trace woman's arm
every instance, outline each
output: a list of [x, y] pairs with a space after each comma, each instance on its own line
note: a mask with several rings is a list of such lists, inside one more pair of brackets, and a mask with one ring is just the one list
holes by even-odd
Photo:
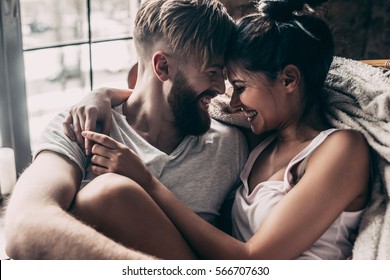
[[[125, 175], [133, 179], [144, 188], [176, 226], [199, 256], [209, 259], [291, 259], [298, 256], [315, 242], [344, 210], [357, 210], [363, 208], [367, 202], [370, 158], [367, 144], [361, 135], [352, 131], [341, 131], [333, 133], [313, 154], [308, 163], [305, 174], [299, 182], [271, 212], [251, 239], [246, 243], [238, 241], [204, 221], [175, 197], [164, 185], [151, 175], [136, 154], [129, 150], [124, 154], [124, 146], [118, 153], [112, 139], [106, 136], [90, 132], [82, 134], [100, 145], [99, 154], [102, 150], [102, 146], [107, 146], [107, 151], [100, 156], [93, 157], [92, 162], [97, 164], [95, 172], [114, 172], [124, 164], [117, 164], [117, 167], [112, 167], [111, 155], [120, 154], [127, 159]], [[101, 168], [106, 165], [111, 167]]]
[[176, 198], [176, 196], [154, 177], [152, 175], [139, 157], [131, 150], [124, 145], [105, 135], [89, 131], [85, 131], [81, 134], [88, 139], [96, 143], [92, 149], [91, 165], [90, 170], [97, 175], [108, 173], [114, 173], [129, 177], [143, 187], [156, 202], [184, 236], [194, 250], [203, 258], [213, 258], [217, 259], [232, 258], [242, 259], [247, 256], [245, 243], [241, 242], [213, 226], [198, 216], [189, 208]]
[[92, 143], [89, 141], [84, 141], [84, 138], [80, 135], [83, 130], [96, 131], [96, 126], [99, 121], [102, 126], [102, 133], [107, 135], [110, 133], [112, 113], [111, 112], [111, 107], [116, 106], [126, 101], [133, 90], [125, 89], [103, 88], [98, 89], [94, 90], [89, 94], [84, 97], [81, 101], [70, 109], [63, 123], [63, 127], [66, 135], [71, 139], [79, 143], [80, 147], [84, 147], [87, 155], [91, 152]]
[[288, 259], [295, 258], [312, 245], [329, 227], [343, 211], [355, 211], [363, 209], [366, 205], [369, 197], [370, 155], [368, 146], [364, 138], [360, 133], [350, 130], [342, 130], [332, 134], [317, 148], [308, 161], [304, 175], [301, 179], [284, 198], [278, 203], [267, 217], [255, 235], [248, 243], [258, 249], [254, 256], [262, 256], [260, 248], [266, 252], [268, 257]]
[[178, 202], [173, 195], [156, 180], [151, 184], [145, 184], [147, 191], [160, 206], [199, 254], [207, 258], [230, 259], [291, 259], [297, 257], [317, 240], [344, 210], [355, 211], [364, 208], [368, 199], [369, 170], [370, 160], [368, 147], [363, 136], [353, 131], [344, 131], [333, 134], [313, 155], [307, 166], [306, 173], [301, 180], [271, 212], [251, 239], [246, 243], [240, 243], [198, 219], [195, 214]]

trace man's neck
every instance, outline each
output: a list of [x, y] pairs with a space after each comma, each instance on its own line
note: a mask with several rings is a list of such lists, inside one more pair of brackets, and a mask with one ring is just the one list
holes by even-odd
[[129, 124], [137, 133], [149, 143], [158, 149], [168, 154], [172, 153], [180, 143], [182, 141], [183, 137], [174, 125], [174, 118], [170, 108], [162, 93], [154, 91], [151, 86], [149, 89], [142, 90], [142, 87], [137, 87], [128, 100], [123, 106], [123, 112], [126, 117]]

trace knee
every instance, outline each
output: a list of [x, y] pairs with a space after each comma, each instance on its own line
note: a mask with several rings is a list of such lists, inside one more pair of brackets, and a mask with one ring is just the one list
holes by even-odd
[[122, 201], [126, 200], [126, 203], [131, 203], [132, 199], [136, 200], [140, 195], [144, 195], [145, 191], [134, 181], [126, 177], [112, 173], [107, 173], [97, 177], [84, 187], [76, 196], [73, 206], [73, 213], [80, 218], [86, 217], [90, 218], [97, 217], [101, 217], [105, 215], [109, 215], [109, 211], [112, 206], [118, 204]]

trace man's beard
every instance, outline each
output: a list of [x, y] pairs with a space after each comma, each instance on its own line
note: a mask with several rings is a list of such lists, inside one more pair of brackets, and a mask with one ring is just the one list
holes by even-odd
[[173, 82], [171, 90], [168, 97], [168, 102], [175, 118], [175, 125], [183, 135], [193, 135], [198, 136], [204, 134], [210, 129], [211, 119], [207, 111], [203, 110], [200, 106], [200, 97], [205, 93], [210, 92], [207, 90], [201, 94], [199, 94], [190, 86], [188, 81], [184, 75], [179, 71], [176, 75]]

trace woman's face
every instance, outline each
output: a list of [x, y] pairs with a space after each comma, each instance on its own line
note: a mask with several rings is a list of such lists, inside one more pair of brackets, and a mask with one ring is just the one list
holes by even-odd
[[230, 104], [233, 109], [242, 110], [245, 114], [253, 132], [253, 133], [258, 134], [283, 127], [287, 116], [289, 112], [287, 96], [280, 80], [278, 76], [276, 80], [272, 80], [263, 73], [257, 72], [248, 73], [247, 71], [243, 71], [237, 66], [233, 65], [229, 65], [228, 70], [228, 79], [234, 89]]

